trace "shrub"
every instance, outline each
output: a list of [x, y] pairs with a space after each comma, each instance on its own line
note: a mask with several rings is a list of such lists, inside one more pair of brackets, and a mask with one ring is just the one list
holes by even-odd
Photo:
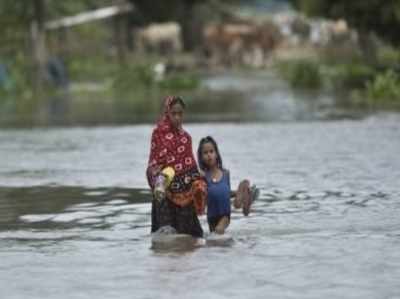
[[173, 90], [191, 90], [196, 88], [200, 86], [200, 81], [198, 77], [192, 74], [176, 74], [168, 77], [164, 79], [159, 82], [159, 86], [164, 89]]
[[281, 63], [278, 67], [281, 74], [285, 79], [287, 79], [292, 87], [304, 89], [317, 89], [322, 86], [322, 82], [320, 69], [318, 63], [308, 60], [298, 60], [300, 61], [287, 62]]
[[350, 89], [363, 88], [368, 80], [372, 80], [375, 76], [375, 70], [371, 67], [367, 65], [356, 63], [350, 64], [341, 64], [336, 66], [332, 65], [326, 68], [325, 71], [329, 83], [333, 88], [338, 89]]
[[400, 103], [400, 76], [391, 70], [389, 70], [384, 73], [377, 76], [374, 80], [367, 82], [366, 87], [366, 93], [367, 97], [371, 104], [383, 104]]

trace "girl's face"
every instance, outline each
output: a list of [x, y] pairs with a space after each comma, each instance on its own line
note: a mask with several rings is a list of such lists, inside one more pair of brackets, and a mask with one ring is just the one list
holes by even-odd
[[203, 144], [201, 152], [201, 156], [202, 160], [207, 167], [208, 169], [217, 165], [217, 153], [215, 149], [213, 144], [209, 142]]
[[182, 126], [184, 110], [181, 104], [177, 103], [176, 102], [171, 108], [169, 112], [169, 117], [172, 124], [175, 128], [180, 129]]

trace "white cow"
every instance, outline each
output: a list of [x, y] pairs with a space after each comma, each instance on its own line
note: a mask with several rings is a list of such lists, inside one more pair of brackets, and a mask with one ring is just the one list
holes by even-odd
[[167, 23], [155, 23], [148, 26], [144, 28], [136, 30], [135, 35], [135, 40], [136, 48], [140, 51], [147, 52], [151, 52], [165, 54], [169, 54], [183, 51], [182, 50], [182, 45], [181, 28], [179, 24], [174, 22], [169, 22]]

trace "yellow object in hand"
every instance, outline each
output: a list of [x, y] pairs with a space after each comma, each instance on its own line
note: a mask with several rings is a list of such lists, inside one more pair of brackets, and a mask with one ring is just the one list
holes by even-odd
[[161, 172], [161, 174], [165, 176], [166, 179], [165, 184], [166, 186], [164, 187], [168, 187], [171, 183], [175, 175], [175, 172], [173, 168], [171, 167], [165, 167]]

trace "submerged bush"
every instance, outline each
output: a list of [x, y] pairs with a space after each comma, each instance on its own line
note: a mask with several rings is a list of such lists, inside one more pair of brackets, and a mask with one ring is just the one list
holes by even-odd
[[400, 76], [391, 70], [389, 70], [384, 73], [377, 76], [373, 81], [367, 82], [366, 87], [366, 93], [367, 97], [371, 104], [387, 104], [394, 103], [400, 104]]
[[118, 92], [123, 92], [140, 89], [141, 88], [150, 88], [154, 83], [153, 74], [150, 67], [146, 65], [135, 65], [137, 66], [128, 67], [123, 69], [118, 72], [115, 76], [112, 87]]
[[333, 88], [338, 89], [352, 89], [363, 88], [368, 80], [372, 80], [374, 78], [376, 71], [371, 67], [367, 65], [357, 63], [348, 64], [332, 65], [326, 67], [325, 71], [329, 85]]
[[176, 74], [174, 75], [168, 76], [168, 77], [162, 80], [158, 83], [161, 88], [171, 90], [190, 90], [199, 87], [200, 83], [200, 79], [196, 76], [192, 74]]
[[191, 73], [175, 73], [167, 74], [161, 79], [157, 78], [151, 66], [145, 65], [138, 65], [124, 70], [118, 73], [114, 81], [113, 86], [116, 92], [129, 92], [134, 91], [136, 92], [141, 89], [151, 89], [160, 90], [163, 92], [167, 90], [172, 91], [176, 91], [191, 90], [199, 87], [200, 83], [199, 77]]
[[278, 68], [282, 76], [289, 82], [291, 86], [295, 88], [310, 89], [319, 89], [322, 85], [322, 81], [320, 69], [318, 63], [313, 61], [307, 60], [298, 60], [300, 61], [287, 62], [281, 63]]
[[381, 65], [390, 67], [399, 66], [400, 66], [400, 50], [395, 48], [389, 47], [384, 47], [378, 51], [378, 59]]

